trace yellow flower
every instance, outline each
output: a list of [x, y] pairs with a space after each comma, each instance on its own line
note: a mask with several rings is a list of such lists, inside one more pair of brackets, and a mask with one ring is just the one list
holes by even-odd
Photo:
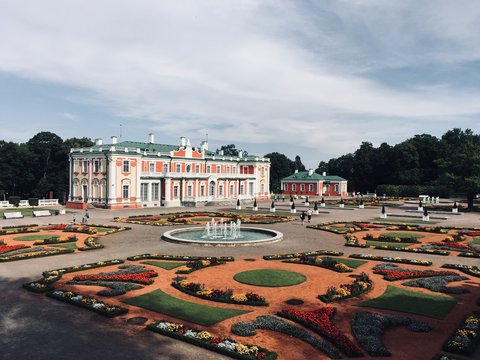
[[196, 338], [201, 339], [208, 340], [213, 337], [212, 336], [209, 332], [205, 331], [200, 331], [202, 332], [197, 333]]
[[177, 271], [187, 271], [192, 270], [187, 266], [184, 265], [178, 268], [177, 267]]
[[201, 262], [202, 266], [206, 266], [210, 265], [210, 261], [208, 260], [201, 260]]
[[342, 263], [338, 263], [334, 265], [335, 268], [341, 270], [349, 270], [350, 268], [346, 265]]
[[238, 294], [233, 294], [230, 299], [236, 302], [243, 302], [247, 301], [247, 296], [245, 294], [241, 294], [242, 293]]
[[213, 290], [209, 289], [205, 288], [205, 289], [200, 290], [195, 293], [198, 295], [207, 296], [211, 296], [210, 295], [212, 291]]

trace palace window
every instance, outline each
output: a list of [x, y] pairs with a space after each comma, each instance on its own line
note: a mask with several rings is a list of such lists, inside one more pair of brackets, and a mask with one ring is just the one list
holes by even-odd
[[296, 184], [292, 184], [292, 191], [296, 191]]
[[200, 196], [203, 197], [205, 196], [205, 187], [206, 186], [202, 185], [200, 187]]
[[99, 160], [95, 159], [93, 162], [93, 171], [94, 173], [98, 173], [100, 170], [100, 164]]
[[234, 186], [232, 183], [230, 186], [230, 198], [234, 193]]
[[265, 176], [265, 169], [262, 165], [261, 170], [261, 176]]
[[129, 185], [123, 185], [122, 188], [122, 198], [125, 199], [129, 199]]
[[302, 192], [305, 191], [305, 184], [301, 184], [300, 187], [300, 189]]
[[129, 173], [130, 171], [130, 161], [128, 160], [124, 160], [123, 163], [123, 172], [125, 173]]
[[240, 184], [240, 187], [239, 194], [244, 194], [244, 185], [242, 184]]
[[181, 164], [176, 164], [176, 172], [179, 173], [181, 172]]
[[216, 165], [216, 172], [217, 174], [221, 172], [221, 165]]
[[226, 166], [226, 173], [229, 174], [230, 172], [230, 166]]
[[82, 171], [83, 173], [87, 173], [88, 171], [88, 160], [83, 160], [82, 165]]
[[166, 164], [163, 164], [163, 171], [164, 173], [168, 173], [169, 169], [169, 167], [168, 163], [164, 163]]
[[339, 184], [335, 184], [334, 187], [334, 191], [338, 193], [339, 191]]
[[284, 190], [287, 191], [288, 189], [288, 184], [286, 183], [284, 183]]
[[200, 173], [200, 165], [197, 164], [195, 167], [196, 170], [195, 171], [196, 173]]
[[155, 171], [155, 164], [154, 162], [150, 162], [149, 165], [149, 171], [150, 173], [154, 173]]
[[148, 201], [148, 184], [146, 183], [141, 183], [141, 201]]
[[158, 201], [159, 199], [159, 183], [153, 183], [152, 186], [152, 201]]
[[209, 165], [208, 164], [206, 172], [209, 174], [211, 173], [211, 166]]
[[187, 195], [188, 197], [192, 197], [192, 186], [190, 185], [188, 185], [187, 190]]
[[175, 199], [179, 197], [179, 188], [176, 184], [173, 188], [173, 196]]
[[263, 183], [261, 183], [261, 194], [264, 194], [265, 192], [265, 184]]
[[223, 196], [223, 185], [219, 185], [219, 196]]
[[313, 184], [309, 184], [309, 192], [313, 192], [313, 188], [314, 188]]

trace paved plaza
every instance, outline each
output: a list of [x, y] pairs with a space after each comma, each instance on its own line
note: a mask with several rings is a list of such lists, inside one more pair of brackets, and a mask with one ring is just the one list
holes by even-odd
[[[160, 239], [163, 233], [174, 228], [170, 226], [159, 227], [131, 224], [132, 230], [110, 235], [101, 239], [106, 248], [93, 251], [5, 263], [0, 263], [0, 346], [2, 359], [154, 359], [219, 359], [226, 358], [221, 355], [144, 330], [140, 327], [102, 317], [90, 312], [23, 290], [21, 284], [40, 278], [40, 274], [46, 270], [83, 264], [146, 253], [172, 254], [177, 255], [233, 256], [238, 260], [270, 254], [276, 254], [324, 249], [342, 251], [347, 255], [360, 252], [358, 248], [344, 247], [344, 236], [307, 228], [298, 220], [302, 207], [298, 205], [295, 221], [261, 226], [283, 232], [283, 241], [266, 245], [231, 247], [194, 246], [170, 243]], [[112, 218], [144, 214], [155, 214], [167, 212], [204, 210], [209, 211], [230, 209], [215, 207], [199, 208], [174, 208], [164, 209], [110, 210], [90, 209], [90, 223], [117, 225]], [[313, 216], [312, 224], [336, 221], [372, 221], [380, 215], [380, 207], [361, 209], [325, 209], [329, 212]], [[0, 220], [0, 226], [28, 224], [70, 223], [73, 217], [72, 212], [48, 218], [27, 218], [12, 220]], [[448, 220], [442, 220], [436, 225], [462, 227], [480, 227], [480, 213], [466, 213], [458, 216], [448, 216]], [[424, 254], [401, 253], [402, 258], [429, 260], [437, 266], [447, 262], [444, 257]], [[398, 252], [369, 249], [361, 252], [385, 256], [399, 256]], [[480, 259], [455, 257], [455, 263], [477, 265]], [[282, 210], [288, 211], [288, 201], [277, 205], [277, 211]], [[268, 210], [270, 202], [259, 203], [260, 209]], [[83, 213], [78, 210], [76, 218], [81, 219]], [[401, 213], [405, 211], [392, 208], [392, 212]]]

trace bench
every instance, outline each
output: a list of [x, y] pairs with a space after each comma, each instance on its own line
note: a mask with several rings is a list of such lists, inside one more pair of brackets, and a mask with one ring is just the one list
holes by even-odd
[[3, 217], [4, 215], [4, 219], [9, 219], [22, 218], [24, 217], [22, 213], [20, 212], [4, 212]]
[[49, 210], [39, 210], [37, 211], [33, 211], [33, 216], [35, 217], [50, 216], [52, 215]]

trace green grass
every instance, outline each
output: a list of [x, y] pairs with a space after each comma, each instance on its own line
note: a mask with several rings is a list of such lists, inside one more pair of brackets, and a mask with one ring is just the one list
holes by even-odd
[[265, 269], [261, 270], [253, 270], [237, 273], [234, 277], [235, 280], [241, 283], [258, 286], [271, 287], [279, 287], [296, 285], [302, 283], [306, 281], [306, 277], [302, 274], [290, 271], [274, 269]]
[[[345, 264], [346, 265], [351, 268], [353, 268], [355, 269], [364, 264], [368, 262], [369, 261], [351, 259], [339, 258], [336, 257], [332, 259], [336, 261], [336, 262]], [[322, 259], [326, 259], [328, 257], [322, 257]]]
[[73, 242], [74, 243], [57, 244], [53, 244], [48, 246], [56, 247], [60, 247], [65, 248], [71, 250], [76, 250], [77, 248], [76, 244]]
[[386, 232], [381, 234], [382, 236], [390, 238], [397, 238], [395, 237], [404, 238], [414, 238], [416, 239], [425, 237], [425, 235], [415, 233], [407, 232]]
[[4, 218], [3, 217], [4, 212], [21, 212], [23, 216], [33, 216], [33, 211], [42, 210], [49, 210], [52, 214], [53, 215], [55, 214], [55, 210], [40, 208], [34, 208], [36, 209], [28, 208], [16, 208], [14, 209], [0, 212], [0, 217]]
[[31, 241], [42, 240], [50, 238], [57, 235], [53, 234], [37, 234], [35, 235], [28, 235], [16, 237], [15, 236], [14, 240], [19, 241]]
[[102, 233], [103, 232], [107, 232], [111, 230], [111, 229], [99, 227], [94, 227], [94, 229], [98, 232]]
[[468, 244], [471, 245], [480, 245], [480, 237], [476, 237]]
[[400, 218], [396, 218], [392, 217], [388, 217], [387, 219], [379, 218], [374, 218], [375, 223], [376, 222], [385, 223], [395, 223], [404, 224], [402, 223], [411, 224], [438, 224], [438, 221], [430, 221], [426, 222], [421, 220], [416, 220]]
[[392, 286], [388, 286], [385, 292], [380, 297], [360, 303], [358, 306], [385, 309], [421, 315], [438, 319], [443, 319], [452, 309], [458, 301], [456, 298], [449, 296], [441, 296], [421, 293]]
[[414, 245], [410, 243], [398, 243], [386, 242], [372, 241], [368, 241], [366, 242], [368, 246], [382, 246], [400, 248], [406, 248], [409, 246]]
[[219, 307], [203, 305], [182, 300], [171, 296], [159, 289], [152, 292], [135, 297], [123, 300], [124, 303], [132, 305], [153, 311], [204, 326], [210, 326], [229, 318], [250, 312], [250, 311], [227, 308], [219, 308]]
[[166, 270], [169, 270], [174, 269], [181, 266], [185, 264], [185, 262], [164, 261], [142, 261], [141, 264], [151, 265], [154, 266], [162, 268]]

